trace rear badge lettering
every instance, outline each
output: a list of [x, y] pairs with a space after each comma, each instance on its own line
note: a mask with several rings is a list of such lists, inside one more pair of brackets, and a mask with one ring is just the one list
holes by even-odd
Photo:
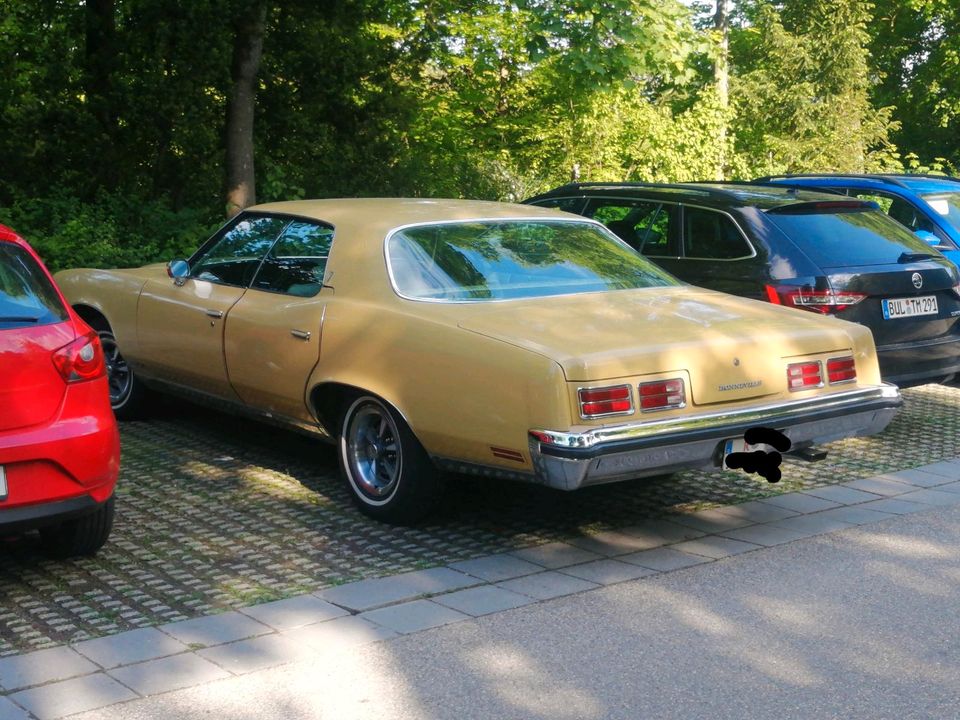
[[732, 384], [718, 385], [718, 391], [729, 391], [753, 388], [761, 386], [763, 382], [760, 380]]

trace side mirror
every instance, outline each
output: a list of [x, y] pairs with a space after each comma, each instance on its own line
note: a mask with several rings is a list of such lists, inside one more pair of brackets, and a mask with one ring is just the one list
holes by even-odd
[[917, 237], [923, 240], [928, 244], [934, 247], [938, 247], [942, 244], [940, 240], [934, 233], [924, 230], [916, 230], [915, 233]]
[[175, 283], [179, 286], [183, 284], [190, 274], [190, 265], [184, 260], [178, 260], [171, 260], [167, 265], [167, 273], [169, 277], [173, 279]]

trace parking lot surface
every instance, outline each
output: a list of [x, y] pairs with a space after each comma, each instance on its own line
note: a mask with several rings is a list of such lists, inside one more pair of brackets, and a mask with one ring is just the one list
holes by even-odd
[[201, 616], [309, 592], [358, 579], [389, 575], [631, 525], [671, 514], [915, 467], [960, 454], [960, 389], [930, 385], [905, 391], [905, 408], [881, 436], [833, 443], [827, 460], [813, 464], [790, 459], [778, 486], [744, 473], [688, 472], [669, 477], [598, 487], [567, 495], [536, 487], [477, 479], [453, 478], [447, 500], [431, 521], [416, 528], [393, 528], [368, 519], [357, 512], [339, 481], [333, 449], [309, 438], [181, 403], [167, 403], [152, 419], [122, 424], [123, 466], [118, 491], [117, 521], [112, 539], [96, 558], [71, 561], [49, 561], [39, 554], [35, 537], [6, 541], [0, 548], [0, 656]]

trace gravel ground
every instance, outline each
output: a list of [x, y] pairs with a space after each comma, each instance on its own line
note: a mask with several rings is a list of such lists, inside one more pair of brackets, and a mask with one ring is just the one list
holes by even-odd
[[905, 408], [881, 436], [830, 444], [828, 459], [817, 463], [788, 460], [779, 485], [741, 473], [684, 472], [675, 476], [593, 488], [570, 494], [503, 482], [456, 478], [442, 508], [429, 523], [413, 529], [391, 528], [367, 519], [356, 511], [338, 478], [334, 451], [312, 439], [186, 404], [166, 405], [150, 420], [122, 424], [123, 466], [118, 487], [117, 520], [111, 540], [96, 558], [53, 562], [40, 556], [34, 536], [3, 542], [0, 551], [0, 656], [13, 654], [278, 599], [361, 578], [387, 575], [634, 524], [641, 520], [800, 489], [843, 482], [888, 471], [905, 469], [960, 455], [960, 389], [931, 385], [905, 391]]

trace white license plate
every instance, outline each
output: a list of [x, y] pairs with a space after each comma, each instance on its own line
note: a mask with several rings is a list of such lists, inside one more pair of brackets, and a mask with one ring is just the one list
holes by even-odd
[[5, 500], [8, 494], [8, 489], [4, 466], [0, 465], [0, 501]]
[[776, 450], [771, 446], [763, 443], [753, 444], [747, 444], [744, 438], [736, 438], [725, 441], [721, 466], [723, 469], [729, 469], [726, 464], [727, 458], [731, 453], [761, 451], [770, 452]]
[[909, 298], [885, 299], [881, 301], [884, 319], [890, 320], [905, 317], [928, 315], [935, 315], [939, 313], [938, 305], [936, 296], [922, 296]]

